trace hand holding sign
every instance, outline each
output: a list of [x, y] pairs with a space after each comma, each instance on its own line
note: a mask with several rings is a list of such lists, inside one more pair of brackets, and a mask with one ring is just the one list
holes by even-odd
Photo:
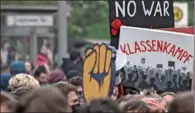
[[84, 95], [87, 102], [89, 102], [91, 99], [99, 97], [107, 97], [109, 94], [110, 85], [112, 72], [111, 60], [112, 58], [112, 50], [109, 48], [104, 44], [99, 45], [95, 44], [93, 48], [88, 49], [86, 52], [86, 58], [84, 64], [83, 81]]

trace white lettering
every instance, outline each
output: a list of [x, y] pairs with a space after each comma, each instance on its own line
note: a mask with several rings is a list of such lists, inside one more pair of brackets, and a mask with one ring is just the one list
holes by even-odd
[[125, 1], [123, 1], [123, 6], [121, 7], [119, 3], [116, 1], [115, 2], [115, 7], [116, 17], [119, 17], [119, 9], [120, 11], [123, 16], [124, 18], [125, 16]]
[[160, 2], [158, 0], [154, 14], [155, 17], [157, 13], [160, 13], [160, 16], [162, 16], [162, 12], [160, 4]]
[[169, 2], [168, 1], [164, 1], [164, 6], [163, 4], [164, 8], [164, 16], [167, 16], [165, 15], [169, 16], [168, 7], [169, 9]]
[[148, 16], [146, 15], [151, 16], [152, 10], [154, 5], [154, 1], [153, 1], [151, 6], [149, 11], [149, 9], [146, 9], [144, 1], [142, 1], [142, 5], [144, 12], [145, 16]]
[[[127, 11], [129, 16], [131, 17], [135, 16], [136, 12], [137, 8], [136, 10], [136, 5], [135, 1], [129, 1], [128, 5], [127, 8], [128, 6], [128, 11]], [[130, 8], [131, 2], [134, 6], [134, 11], [131, 15], [130, 11]]]

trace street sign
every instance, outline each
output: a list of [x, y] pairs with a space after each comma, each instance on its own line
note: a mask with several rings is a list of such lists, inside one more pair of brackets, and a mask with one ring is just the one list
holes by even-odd
[[52, 15], [8, 15], [6, 18], [6, 22], [8, 26], [53, 26], [53, 24], [54, 20]]

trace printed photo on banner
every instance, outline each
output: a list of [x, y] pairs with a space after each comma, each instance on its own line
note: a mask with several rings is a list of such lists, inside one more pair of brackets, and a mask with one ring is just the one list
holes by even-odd
[[127, 58], [130, 63], [131, 61], [131, 64], [141, 66], [143, 63], [140, 61], [144, 58], [145, 59], [145, 63], [144, 64], [154, 68], [158, 68], [169, 69], [167, 68], [181, 69], [185, 67], [187, 71], [192, 72], [193, 68], [194, 48], [194, 36], [189, 34], [178, 33], [166, 31], [157, 30], [141, 28], [130, 27], [122, 26], [121, 29], [120, 33], [119, 50], [120, 50], [127, 55]]

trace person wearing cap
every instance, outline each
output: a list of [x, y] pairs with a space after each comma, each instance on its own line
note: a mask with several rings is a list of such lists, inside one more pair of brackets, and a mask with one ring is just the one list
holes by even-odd
[[25, 70], [25, 65], [23, 61], [17, 61], [12, 63], [11, 62], [10, 71], [12, 76], [17, 75], [15, 74], [25, 73], [26, 69]]
[[66, 80], [66, 77], [63, 71], [59, 69], [54, 69], [56, 70], [52, 71], [49, 77], [49, 81], [48, 79], [49, 83], [54, 84], [52, 83], [57, 83], [57, 82]]
[[71, 52], [70, 57], [69, 59], [64, 58], [63, 60], [63, 64], [61, 66], [62, 71], [63, 70], [66, 75], [67, 75], [70, 70], [76, 70], [82, 73], [83, 69], [82, 65], [83, 61], [81, 55], [81, 53], [79, 51], [75, 50]]

